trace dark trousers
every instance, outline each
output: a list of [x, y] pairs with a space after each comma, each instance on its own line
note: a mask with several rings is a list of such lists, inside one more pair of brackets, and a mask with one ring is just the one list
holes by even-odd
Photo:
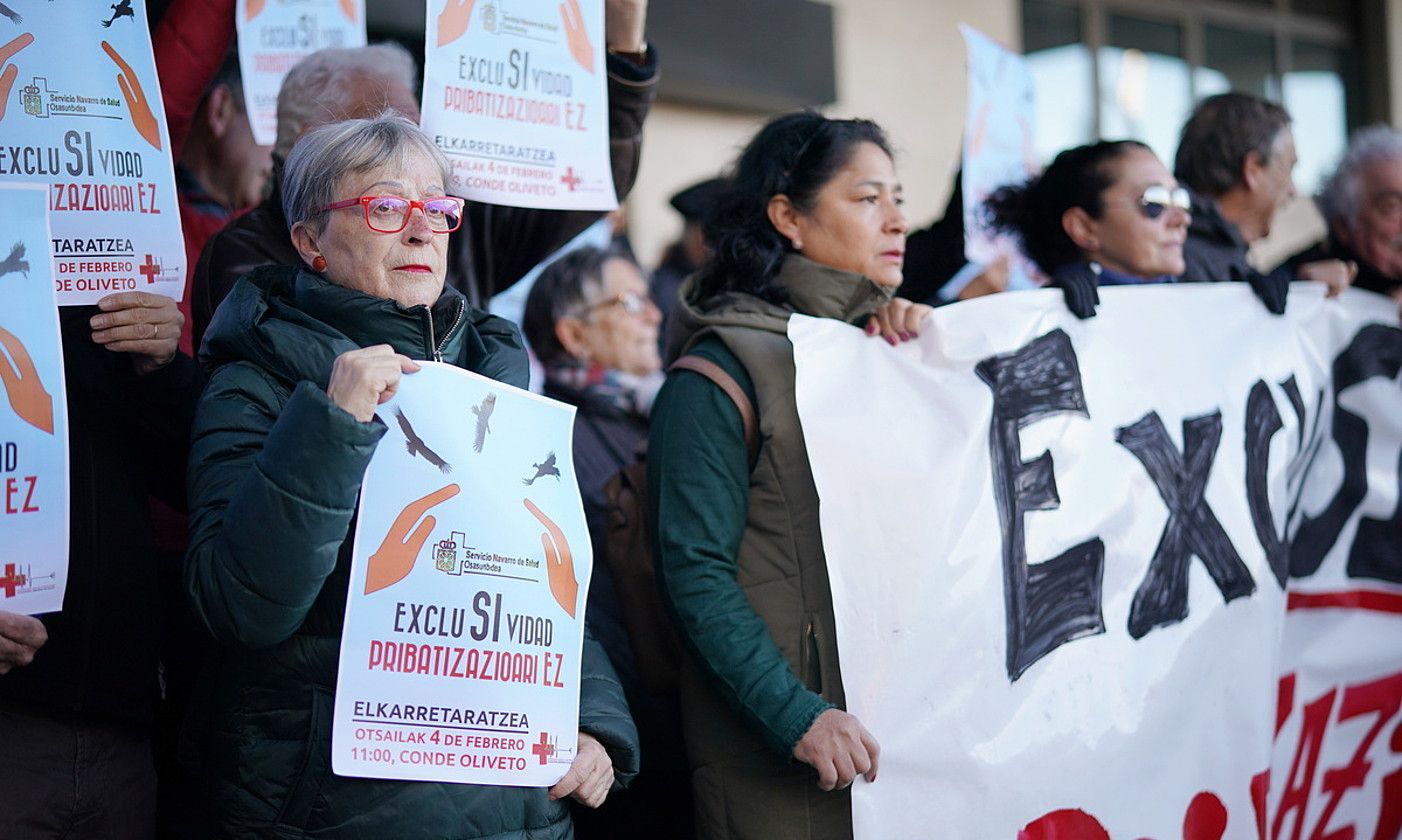
[[149, 840], [154, 836], [156, 787], [150, 738], [125, 729], [105, 724], [52, 720], [0, 708], [0, 836], [9, 840]]

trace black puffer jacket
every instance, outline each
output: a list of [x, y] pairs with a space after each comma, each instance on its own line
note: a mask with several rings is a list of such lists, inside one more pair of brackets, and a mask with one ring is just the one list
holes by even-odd
[[[518, 386], [526, 382], [526, 359], [512, 324], [467, 306], [461, 294], [447, 289], [431, 310], [372, 297], [293, 268], [264, 268], [240, 280], [212, 322], [201, 360], [212, 372], [195, 421], [190, 464], [191, 538], [185, 579], [197, 616], [225, 647], [204, 766], [213, 802], [209, 837], [473, 838], [559, 840], [572, 834], [565, 802], [548, 800], [546, 789], [367, 780], [334, 776], [330, 769], [330, 729], [358, 492], [365, 468], [385, 427], [376, 420], [363, 424], [331, 402], [325, 391], [334, 357], [348, 350], [384, 342], [414, 359], [430, 358], [437, 349], [445, 361]], [[622, 780], [637, 772], [637, 737], [620, 687], [601, 648], [585, 636], [579, 726], [604, 743]]]

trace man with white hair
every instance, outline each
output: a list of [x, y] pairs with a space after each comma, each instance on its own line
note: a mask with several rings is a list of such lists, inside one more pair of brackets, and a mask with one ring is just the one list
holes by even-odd
[[1402, 302], [1402, 134], [1387, 125], [1377, 125], [1357, 132], [1334, 173], [1325, 184], [1317, 200], [1328, 225], [1328, 234], [1325, 240], [1291, 260], [1296, 264], [1322, 258], [1335, 258], [1356, 262], [1358, 266], [1357, 287], [1390, 295]]
[[[299, 136], [320, 125], [355, 118], [369, 118], [391, 108], [418, 122], [417, 69], [408, 52], [395, 44], [379, 44], [361, 48], [322, 50], [303, 59], [285, 78], [278, 99], [278, 135], [274, 150], [273, 194], [256, 209], [239, 218], [210, 240], [197, 265], [192, 289], [195, 344], [197, 349], [218, 305], [240, 276], [261, 265], [299, 263], [281, 207], [281, 165]], [[600, 212], [526, 209], [469, 202], [461, 230], [451, 239], [447, 283], [462, 292], [473, 306], [482, 307], [491, 296], [501, 292], [599, 218]], [[655, 94], [658, 60], [643, 38], [647, 0], [606, 0], [606, 34], [611, 165], [616, 193], [621, 202], [631, 190], [638, 169], [642, 125]]]

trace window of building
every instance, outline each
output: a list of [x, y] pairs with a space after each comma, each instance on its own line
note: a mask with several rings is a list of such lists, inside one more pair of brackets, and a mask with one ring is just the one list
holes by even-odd
[[1312, 192], [1345, 148], [1348, 131], [1362, 122], [1357, 35], [1357, 0], [1180, 0], [1172, 5], [1145, 0], [1022, 0], [1024, 52], [1031, 68], [1037, 95], [1037, 147], [1044, 160], [1065, 148], [1103, 137], [1143, 139], [1171, 168], [1180, 128], [1199, 99], [1232, 89], [1279, 101], [1297, 118], [1297, 184], [1302, 192]]

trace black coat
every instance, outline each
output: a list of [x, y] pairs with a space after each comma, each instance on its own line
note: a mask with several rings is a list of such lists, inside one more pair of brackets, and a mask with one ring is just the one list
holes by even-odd
[[1353, 287], [1385, 294], [1390, 294], [1402, 286], [1402, 278], [1388, 277], [1371, 264], [1364, 260], [1351, 248], [1340, 241], [1331, 232], [1328, 237], [1289, 259], [1286, 263], [1294, 269], [1303, 264], [1320, 260], [1335, 259], [1355, 262], [1358, 267], [1358, 273]]
[[1185, 272], [1180, 279], [1184, 282], [1208, 282], [1244, 280], [1256, 271], [1247, 261], [1248, 245], [1241, 236], [1238, 226], [1224, 217], [1217, 202], [1211, 198], [1192, 192], [1192, 217], [1184, 247]]

